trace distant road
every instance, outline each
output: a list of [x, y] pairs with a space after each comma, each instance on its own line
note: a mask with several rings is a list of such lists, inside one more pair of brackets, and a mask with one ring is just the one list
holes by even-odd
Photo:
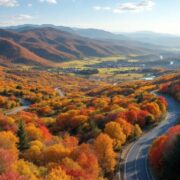
[[169, 107], [168, 110], [166, 119], [160, 123], [160, 125], [156, 127], [146, 134], [139, 139], [131, 148], [126, 158], [125, 163], [124, 176], [124, 180], [154, 180], [154, 178], [148, 164], [148, 152], [149, 148], [151, 145], [153, 140], [157, 137], [163, 134], [172, 126], [176, 123], [179, 116], [180, 108], [180, 103], [179, 103], [172, 98], [173, 97], [163, 95], [166, 99], [168, 102]]
[[60, 97], [65, 97], [65, 93], [58, 87], [54, 88], [55, 91], [57, 91]]
[[[28, 109], [31, 104], [30, 102], [21, 98], [20, 99], [20, 100], [22, 104], [22, 106], [18, 107], [16, 107], [6, 112], [5, 111], [5, 115], [10, 115], [15, 114], [21, 111]], [[65, 97], [65, 93], [58, 87], [54, 89], [58, 93], [60, 97]]]
[[29, 108], [29, 106], [19, 106], [21, 107], [17, 107], [12, 109], [5, 113], [5, 115], [10, 115], [15, 114], [19, 112]]
[[20, 99], [20, 100], [22, 104], [22, 106], [18, 107], [16, 107], [6, 112], [5, 115], [10, 115], [15, 114], [26, 109], [28, 109], [31, 103], [28, 101], [21, 98]]

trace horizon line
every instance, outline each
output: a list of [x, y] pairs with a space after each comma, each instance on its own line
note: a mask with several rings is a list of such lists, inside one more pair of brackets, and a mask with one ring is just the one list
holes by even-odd
[[25, 24], [21, 24], [13, 25], [9, 25], [1, 26], [0, 24], [0, 29], [13, 28], [13, 27], [24, 26], [44, 26], [42, 25], [46, 26], [50, 25], [49, 26], [61, 27], [65, 27], [75, 29], [85, 29], [89, 30], [87, 29], [97, 30], [106, 31], [110, 33], [119, 34], [134, 33], [138, 33], [142, 32], [147, 33], [149, 32], [150, 33], [162, 34], [167, 35], [173, 35], [180, 36], [180, 34], [165, 32], [156, 31], [152, 30], [143, 30], [127, 31], [121, 31], [106, 29], [107, 28], [91, 27], [71, 26], [66, 25], [52, 24], [47, 23], [43, 24], [33, 23], [28, 24], [29, 23]]

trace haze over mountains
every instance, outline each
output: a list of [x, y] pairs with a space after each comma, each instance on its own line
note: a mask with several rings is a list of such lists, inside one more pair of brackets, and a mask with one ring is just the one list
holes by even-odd
[[163, 47], [169, 47], [180, 48], [180, 37], [169, 35], [163, 34], [157, 34], [149, 32], [128, 33], [122, 34], [116, 34], [102, 30], [94, 29], [86, 29], [72, 28], [60, 26], [48, 25], [22, 25], [20, 26], [8, 27], [0, 30], [0, 56], [1, 62], [15, 63], [19, 63], [31, 65], [51, 66], [63, 61], [78, 59], [86, 57], [97, 57], [110, 56], [120, 54], [128, 55], [129, 54], [135, 54], [139, 55], [146, 54], [158, 54], [158, 55], [162, 52], [164, 52]]
[[4, 29], [14, 30], [18, 32], [20, 32], [26, 30], [30, 30], [34, 28], [39, 28], [50, 27], [64, 31], [80, 35], [81, 36], [96, 39], [105, 39], [124, 40], [129, 40], [134, 41], [132, 40], [148, 43], [150, 43], [163, 46], [170, 47], [176, 47], [180, 48], [180, 36], [176, 35], [167, 34], [161, 33], [157, 33], [149, 31], [141, 31], [129, 33], [114, 33], [107, 31], [99, 29], [92, 29], [94, 28], [88, 29], [76, 28], [61, 26], [57, 26], [49, 24], [38, 25], [24, 24], [26, 25], [13, 26], [7, 27]]

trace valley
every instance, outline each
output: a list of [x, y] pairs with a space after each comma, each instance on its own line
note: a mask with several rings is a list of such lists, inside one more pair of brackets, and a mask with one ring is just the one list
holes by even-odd
[[[147, 42], [143, 40], [138, 42], [134, 35], [132, 39], [125, 34], [121, 35], [114, 34], [106, 31], [94, 29], [76, 29], [46, 25], [42, 26], [25, 25], [0, 29], [0, 159], [0, 180], [7, 180], [18, 177], [14, 180], [35, 180], [39, 179], [46, 180], [113, 180], [118, 173], [118, 180], [123, 179], [152, 179], [144, 169], [150, 168], [147, 164], [148, 150], [154, 138], [163, 133], [177, 120], [178, 103], [167, 95], [154, 93], [156, 91], [169, 94], [179, 101], [180, 71], [180, 57], [179, 44], [175, 42], [176, 46], [170, 47], [159, 45], [157, 41]], [[124, 150], [130, 144], [134, 144], [123, 160]], [[164, 42], [170, 37], [168, 35], [160, 39]], [[174, 118], [169, 119], [169, 115]]]

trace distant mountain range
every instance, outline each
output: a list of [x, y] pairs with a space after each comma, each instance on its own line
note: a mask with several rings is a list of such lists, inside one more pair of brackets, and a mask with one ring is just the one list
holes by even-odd
[[92, 29], [94, 28], [88, 29], [76, 28], [61, 26], [57, 26], [49, 24], [38, 25], [34, 25], [28, 24], [27, 25], [23, 25], [7, 27], [4, 29], [16, 30], [14, 31], [20, 32], [25, 30], [29, 30], [35, 28], [39, 28], [50, 27], [64, 31], [72, 33], [85, 37], [95, 39], [101, 39], [106, 40], [104, 39], [113, 40], [117, 40], [136, 41], [155, 45], [159, 45], [165, 47], [169, 47], [180, 48], [180, 36], [168, 34], [158, 33], [153, 32], [149, 31], [143, 31], [128, 33], [114, 33], [99, 29]]
[[116, 55], [122, 54], [126, 55], [133, 54], [141, 55], [146, 54], [160, 54], [163, 50], [166, 45], [166, 41], [171, 41], [175, 43], [171, 44], [167, 43], [172, 47], [172, 45], [180, 46], [180, 42], [179, 37], [168, 35], [157, 34], [148, 32], [135, 33], [115, 34], [107, 31], [95, 29], [87, 29], [73, 28], [61, 26], [47, 25], [19, 25], [21, 26], [16, 26], [0, 29], [0, 63], [19, 63], [31, 65], [53, 66], [60, 62], [65, 61], [87, 57], [100, 57]]
[[166, 34], [156, 33], [148, 31], [139, 31], [141, 32], [127, 33], [123, 33], [124, 36], [126, 36], [132, 40], [141, 42], [148, 43], [156, 45], [158, 45], [169, 48], [180, 48], [180, 36], [176, 35]]

